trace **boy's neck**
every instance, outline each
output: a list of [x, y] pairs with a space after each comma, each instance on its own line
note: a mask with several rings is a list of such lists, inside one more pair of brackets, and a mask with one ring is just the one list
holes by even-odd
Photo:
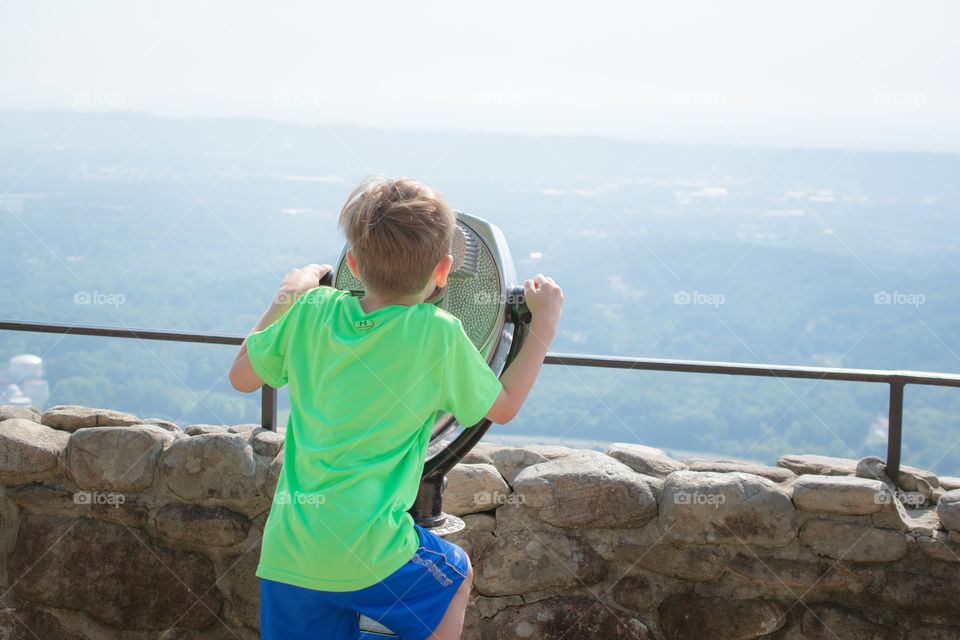
[[[409, 306], [423, 302], [429, 297], [429, 292], [422, 292], [405, 296], [387, 295], [382, 295], [373, 291], [367, 290], [364, 296], [359, 299], [360, 304], [365, 313], [370, 313], [381, 308], [392, 305]], [[431, 280], [430, 287], [430, 291], [433, 291], [434, 284]]]

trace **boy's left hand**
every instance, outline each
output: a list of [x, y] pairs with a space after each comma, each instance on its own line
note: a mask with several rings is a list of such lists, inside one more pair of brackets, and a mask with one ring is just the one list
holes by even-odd
[[282, 304], [293, 304], [303, 293], [320, 286], [320, 281], [323, 276], [333, 271], [333, 266], [326, 264], [322, 265], [310, 264], [298, 269], [294, 269], [287, 273], [282, 282], [276, 297], [276, 301]]

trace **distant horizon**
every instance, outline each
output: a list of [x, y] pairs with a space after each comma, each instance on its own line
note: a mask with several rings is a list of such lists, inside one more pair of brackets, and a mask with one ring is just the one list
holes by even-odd
[[195, 3], [173, 0], [160, 5], [94, 0], [78, 4], [54, 0], [0, 4], [0, 108], [24, 110], [127, 110], [165, 117], [253, 117], [286, 122], [545, 136], [570, 135], [670, 145], [731, 145], [747, 148], [906, 151], [960, 153], [960, 84], [956, 80], [960, 49], [954, 45], [960, 5], [942, 0], [907, 6], [891, 0], [850, 0], [844, 3], [737, 0], [733, 2], [633, 3], [599, 0], [585, 6], [534, 1], [517, 4], [496, 0], [481, 7], [417, 0], [400, 4], [377, 0], [358, 5], [292, 1], [279, 9], [246, 0]]
[[839, 151], [855, 153], [910, 154], [945, 156], [960, 156], [960, 150], [915, 148], [875, 147], [855, 147], [788, 144], [748, 144], [718, 141], [693, 142], [619, 137], [597, 133], [535, 133], [522, 131], [416, 126], [401, 126], [345, 121], [314, 122], [255, 115], [167, 114], [151, 112], [146, 110], [120, 109], [22, 109], [0, 106], [0, 115], [9, 113], [22, 115], [39, 114], [67, 115], [71, 114], [96, 116], [115, 115], [129, 115], [166, 120], [197, 121], [236, 121], [271, 122], [288, 125], [308, 127], [350, 127], [397, 132], [414, 132], [445, 133], [475, 135], [495, 135], [540, 138], [553, 138], [583, 140], [598, 140], [630, 144], [672, 147], [705, 148], [761, 149], [775, 151]]

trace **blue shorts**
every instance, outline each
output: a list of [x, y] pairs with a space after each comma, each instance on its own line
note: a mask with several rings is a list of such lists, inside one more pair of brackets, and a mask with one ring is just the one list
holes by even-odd
[[422, 640], [430, 636], [442, 620], [451, 601], [468, 573], [469, 560], [462, 548], [415, 524], [420, 540], [420, 545], [411, 560], [381, 582], [360, 590], [341, 592], [314, 590], [260, 578], [260, 631], [262, 640], [357, 640], [360, 636], [358, 612], [377, 621], [405, 640]]

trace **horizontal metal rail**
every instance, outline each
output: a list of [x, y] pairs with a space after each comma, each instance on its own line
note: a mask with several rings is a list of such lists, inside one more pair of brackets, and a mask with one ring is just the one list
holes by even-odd
[[960, 375], [910, 371], [899, 371], [775, 365], [662, 359], [549, 353], [544, 363], [607, 368], [652, 370], [788, 378], [821, 379], [841, 381], [875, 382], [888, 383], [899, 381], [906, 383], [939, 386], [960, 387]]
[[148, 329], [121, 328], [75, 325], [59, 323], [39, 323], [12, 321], [0, 321], [0, 329], [34, 332], [85, 335], [107, 337], [136, 338], [143, 339], [195, 343], [203, 343], [233, 345], [241, 345], [246, 336], [239, 335], [178, 332]]
[[[246, 336], [236, 335], [178, 332], [147, 329], [115, 328], [54, 323], [40, 323], [13, 321], [0, 321], [0, 329], [33, 332], [66, 334], [168, 341], [191, 343], [219, 344], [241, 346]], [[277, 417], [277, 389], [264, 384], [261, 390], [261, 426], [272, 431], [276, 431]]]
[[[889, 478], [898, 479], [901, 457], [903, 390], [906, 384], [953, 387], [960, 387], [960, 375], [927, 372], [834, 368], [643, 358], [555, 353], [547, 353], [545, 364], [607, 368], [784, 378], [884, 383], [889, 385], [889, 414], [886, 470]], [[113, 337], [197, 343], [220, 344], [239, 346], [246, 337], [238, 335], [176, 332], [155, 330], [11, 321], [0, 321], [0, 329], [21, 331]], [[277, 419], [277, 396], [275, 388], [264, 385], [262, 389], [261, 423], [264, 428], [275, 430]]]

